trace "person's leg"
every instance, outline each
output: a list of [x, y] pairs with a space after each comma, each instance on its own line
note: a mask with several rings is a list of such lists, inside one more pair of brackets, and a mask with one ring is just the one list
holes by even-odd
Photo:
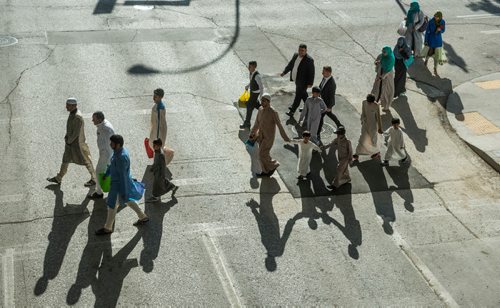
[[246, 112], [246, 116], [244, 122], [242, 126], [250, 127], [251, 125], [251, 120], [254, 108], [258, 105], [258, 101], [257, 101], [259, 94], [257, 93], [251, 93], [250, 96], [248, 103], [247, 101]]
[[302, 89], [302, 93], [301, 98], [304, 103], [305, 103], [308, 97], [307, 88], [307, 86], [304, 86]]
[[112, 231], [116, 215], [119, 206], [118, 197], [114, 208], [111, 208], [107, 207], [107, 215], [106, 222], [104, 226], [104, 228], [108, 231]]
[[131, 208], [135, 211], [140, 221], [141, 220], [145, 220], [147, 217], [147, 215], [143, 212], [135, 201], [129, 201], [125, 204]]
[[342, 125], [336, 116], [333, 112], [330, 111], [324, 114], [326, 115], [331, 119], [332, 119], [337, 127], [342, 126]]
[[63, 162], [60, 167], [60, 171], [59, 172], [56, 176], [57, 181], [60, 182], [62, 181], [62, 179], [67, 172], [69, 164], [70, 163], [65, 163]]
[[89, 159], [87, 159], [85, 165], [86, 169], [87, 169], [91, 176], [91, 180], [97, 183], [96, 175], [95, 170], [93, 166], [92, 161]]
[[327, 113], [322, 113], [321, 116], [318, 128], [317, 135], [318, 139], [321, 140], [321, 132], [324, 122], [324, 118], [326, 114]]
[[300, 105], [301, 98], [302, 100], [303, 98], [303, 94], [304, 90], [302, 86], [298, 85], [296, 85], [296, 91], [293, 103], [291, 107], [289, 108], [291, 113], [294, 113]]

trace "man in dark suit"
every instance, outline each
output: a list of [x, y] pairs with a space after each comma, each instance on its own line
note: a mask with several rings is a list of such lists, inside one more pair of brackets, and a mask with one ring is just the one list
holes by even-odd
[[324, 66], [322, 72], [323, 78], [321, 82], [319, 87], [321, 91], [320, 95], [327, 107], [326, 113], [322, 113], [317, 135], [320, 141], [320, 134], [323, 126], [324, 120], [325, 115], [327, 115], [334, 121], [337, 128], [342, 125], [336, 116], [332, 113], [332, 109], [335, 104], [336, 83], [332, 75], [332, 68], [329, 66]]
[[283, 76], [290, 72], [290, 81], [294, 81], [296, 85], [296, 91], [294, 100], [292, 106], [288, 107], [290, 111], [286, 114], [291, 117], [292, 117], [299, 106], [302, 99], [304, 101], [308, 98], [307, 89], [313, 86], [314, 80], [315, 69], [314, 64], [314, 59], [307, 54], [307, 46], [304, 44], [299, 45], [298, 53], [295, 53], [290, 61], [281, 74]]

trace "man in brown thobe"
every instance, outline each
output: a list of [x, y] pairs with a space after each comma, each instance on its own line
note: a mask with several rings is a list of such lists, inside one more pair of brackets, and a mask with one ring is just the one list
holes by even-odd
[[65, 149], [62, 162], [59, 173], [55, 177], [47, 178], [48, 181], [57, 184], [61, 184], [62, 179], [67, 172], [70, 163], [74, 163], [80, 165], [85, 165], [91, 176], [90, 180], [84, 184], [87, 188], [96, 184], [96, 177], [94, 168], [91, 160], [89, 147], [85, 142], [84, 125], [84, 121], [80, 112], [77, 107], [77, 100], [74, 98], [68, 98], [66, 102], [66, 110], [70, 113], [67, 122], [65, 141]]
[[285, 131], [280, 121], [277, 111], [270, 105], [271, 97], [268, 93], [264, 93], [261, 98], [261, 106], [258, 111], [256, 119], [250, 135], [253, 136], [257, 136], [257, 140], [259, 143], [259, 155], [262, 168], [262, 173], [256, 176], [271, 176], [279, 165], [279, 162], [272, 158], [270, 154], [270, 151], [273, 145], [275, 139], [276, 127], [278, 127], [280, 134], [285, 141], [289, 142], [290, 140]]

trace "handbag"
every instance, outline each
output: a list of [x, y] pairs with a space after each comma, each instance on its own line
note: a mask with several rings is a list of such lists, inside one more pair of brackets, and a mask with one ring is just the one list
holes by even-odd
[[132, 182], [133, 184], [135, 189], [132, 189], [131, 191], [131, 195], [130, 197], [135, 200], [139, 200], [141, 199], [143, 195], [145, 190], [145, 186], [144, 183], [140, 182], [135, 179], [134, 178]]
[[165, 146], [164, 148], [163, 146], [164, 157], [165, 155], [165, 162], [167, 166], [173, 159], [175, 150], [172, 149]]
[[404, 19], [400, 24], [397, 30], [397, 33], [402, 36], [404, 36], [406, 33], [407, 29], [406, 25], [406, 21]]
[[99, 184], [103, 192], [110, 192], [111, 178], [110, 176], [105, 176], [105, 173], [100, 173], [99, 172], [98, 177]]
[[154, 152], [152, 148], [150, 147], [149, 142], [149, 138], [145, 138], [144, 140], [144, 144], [146, 152], [147, 155], [150, 159], [154, 157]]
[[414, 56], [412, 55], [410, 55], [410, 57], [406, 59], [403, 60], [404, 64], [405, 64], [406, 68], [408, 68], [413, 64], [414, 60]]
[[245, 89], [245, 90], [240, 96], [238, 102], [239, 107], [242, 108], [246, 108], [247, 102], [249, 101], [250, 97], [250, 93], [249, 91]]
[[424, 22], [420, 28], [418, 28], [418, 31], [421, 32], [425, 32], [427, 28], [429, 21], [428, 17], [424, 15]]

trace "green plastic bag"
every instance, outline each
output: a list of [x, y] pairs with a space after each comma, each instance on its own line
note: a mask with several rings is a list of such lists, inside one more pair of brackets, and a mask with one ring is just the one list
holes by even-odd
[[104, 178], [105, 174], [106, 173], [99, 173], [98, 178], [99, 184], [103, 192], [109, 192], [110, 188], [111, 181], [111, 177], [109, 176], [108, 176]]

